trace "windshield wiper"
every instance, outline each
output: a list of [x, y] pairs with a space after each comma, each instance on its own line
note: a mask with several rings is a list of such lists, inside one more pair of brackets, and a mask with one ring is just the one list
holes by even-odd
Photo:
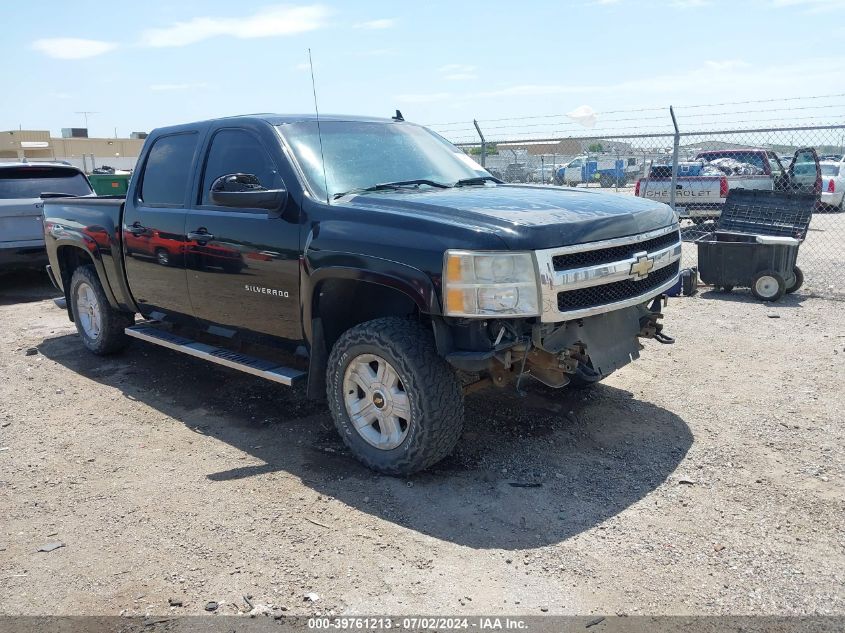
[[492, 176], [478, 176], [474, 177], [461, 179], [455, 182], [453, 186], [456, 187], [476, 185], [482, 185], [486, 182], [493, 182], [498, 184], [502, 184], [504, 182]]
[[351, 194], [384, 190], [393, 190], [400, 189], [404, 187], [413, 186], [426, 185], [437, 188], [449, 188], [450, 185], [427, 179], [414, 179], [412, 180], [398, 181], [382, 183], [377, 184], [369, 187], [357, 188], [344, 192], [334, 194], [333, 199], [337, 199]]

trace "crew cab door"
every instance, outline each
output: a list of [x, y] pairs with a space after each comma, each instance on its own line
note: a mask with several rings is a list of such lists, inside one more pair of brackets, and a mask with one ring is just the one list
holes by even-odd
[[122, 231], [125, 267], [130, 290], [143, 316], [159, 320], [192, 321], [185, 268], [185, 218], [194, 179], [200, 136], [199, 131], [187, 131], [157, 137], [143, 159], [137, 184], [125, 204]]
[[255, 182], [255, 186], [264, 190], [280, 192], [286, 190], [280, 167], [286, 161], [278, 141], [265, 130], [232, 126], [213, 130], [204, 150], [201, 176], [195, 200], [187, 215], [187, 242], [186, 259], [188, 287], [194, 315], [205, 324], [232, 332], [245, 331], [294, 340], [302, 339], [299, 298], [299, 237], [298, 214], [290, 212], [294, 202], [287, 199], [272, 208], [233, 206], [212, 195], [211, 190], [220, 177], [236, 174]]
[[565, 183], [578, 183], [582, 181], [582, 170], [584, 163], [583, 158], [577, 158], [569, 163], [565, 168], [564, 177]]

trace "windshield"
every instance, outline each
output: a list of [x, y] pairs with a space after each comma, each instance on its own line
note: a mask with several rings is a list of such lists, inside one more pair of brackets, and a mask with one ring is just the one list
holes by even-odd
[[826, 164], [821, 164], [821, 172], [823, 176], [839, 176], [840, 167], [838, 165]]
[[448, 142], [424, 128], [413, 124], [352, 121], [321, 121], [322, 151], [326, 163], [325, 182], [322, 167], [320, 142], [316, 122], [304, 122], [280, 125], [279, 129], [290, 145], [312, 191], [320, 198], [332, 197], [356, 189], [371, 187], [378, 184], [422, 179], [449, 185], [463, 179], [489, 175], [481, 166]]
[[0, 199], [28, 199], [39, 198], [42, 192], [62, 193], [72, 195], [87, 195], [93, 192], [85, 176], [77, 170], [50, 166], [29, 166], [25, 167], [5, 168], [0, 169]]

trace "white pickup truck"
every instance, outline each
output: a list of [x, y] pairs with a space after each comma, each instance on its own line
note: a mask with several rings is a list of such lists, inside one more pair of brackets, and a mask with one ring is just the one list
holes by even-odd
[[[719, 217], [729, 190], [735, 188], [759, 190], [773, 190], [786, 180], [787, 172], [774, 152], [763, 149], [726, 149], [699, 152], [693, 161], [679, 163], [675, 195], [675, 209], [681, 219], [690, 219], [696, 223]], [[646, 178], [640, 179], [636, 184], [635, 195], [669, 203], [672, 178], [671, 165], [654, 165]]]
[[[703, 162], [678, 163], [678, 174], [675, 187], [675, 209], [681, 219], [690, 219], [696, 223], [719, 216], [727, 195], [729, 187], [727, 177], [717, 169], [708, 166]], [[655, 165], [650, 168], [648, 176], [637, 181], [635, 188], [635, 195], [669, 204], [672, 182], [672, 165]]]

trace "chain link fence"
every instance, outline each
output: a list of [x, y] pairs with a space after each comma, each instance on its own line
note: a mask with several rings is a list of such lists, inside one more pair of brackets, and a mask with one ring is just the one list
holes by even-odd
[[[789, 173], [794, 154], [800, 149], [813, 148], [820, 159], [821, 192], [804, 242], [799, 249], [798, 263], [804, 274], [802, 293], [845, 300], [845, 282], [841, 270], [845, 260], [845, 122], [845, 116], [830, 118], [829, 109], [838, 104], [808, 100], [765, 108], [769, 102], [748, 102], [744, 109], [734, 104], [712, 104], [709, 113], [674, 117], [669, 108], [620, 111], [606, 125], [607, 133], [586, 135], [572, 130], [573, 123], [547, 117], [529, 117], [463, 124], [450, 123], [435, 129], [505, 182], [597, 189], [613, 194], [646, 197], [671, 204], [681, 219], [684, 267], [697, 265], [697, 239], [715, 230], [727, 193], [734, 188], [773, 190]], [[808, 124], [765, 127], [753, 124], [785, 121], [802, 120]], [[716, 117], [712, 109], [722, 106]], [[641, 132], [626, 133], [630, 128]], [[569, 132], [558, 136], [552, 132]], [[696, 127], [686, 127], [691, 121]]]

